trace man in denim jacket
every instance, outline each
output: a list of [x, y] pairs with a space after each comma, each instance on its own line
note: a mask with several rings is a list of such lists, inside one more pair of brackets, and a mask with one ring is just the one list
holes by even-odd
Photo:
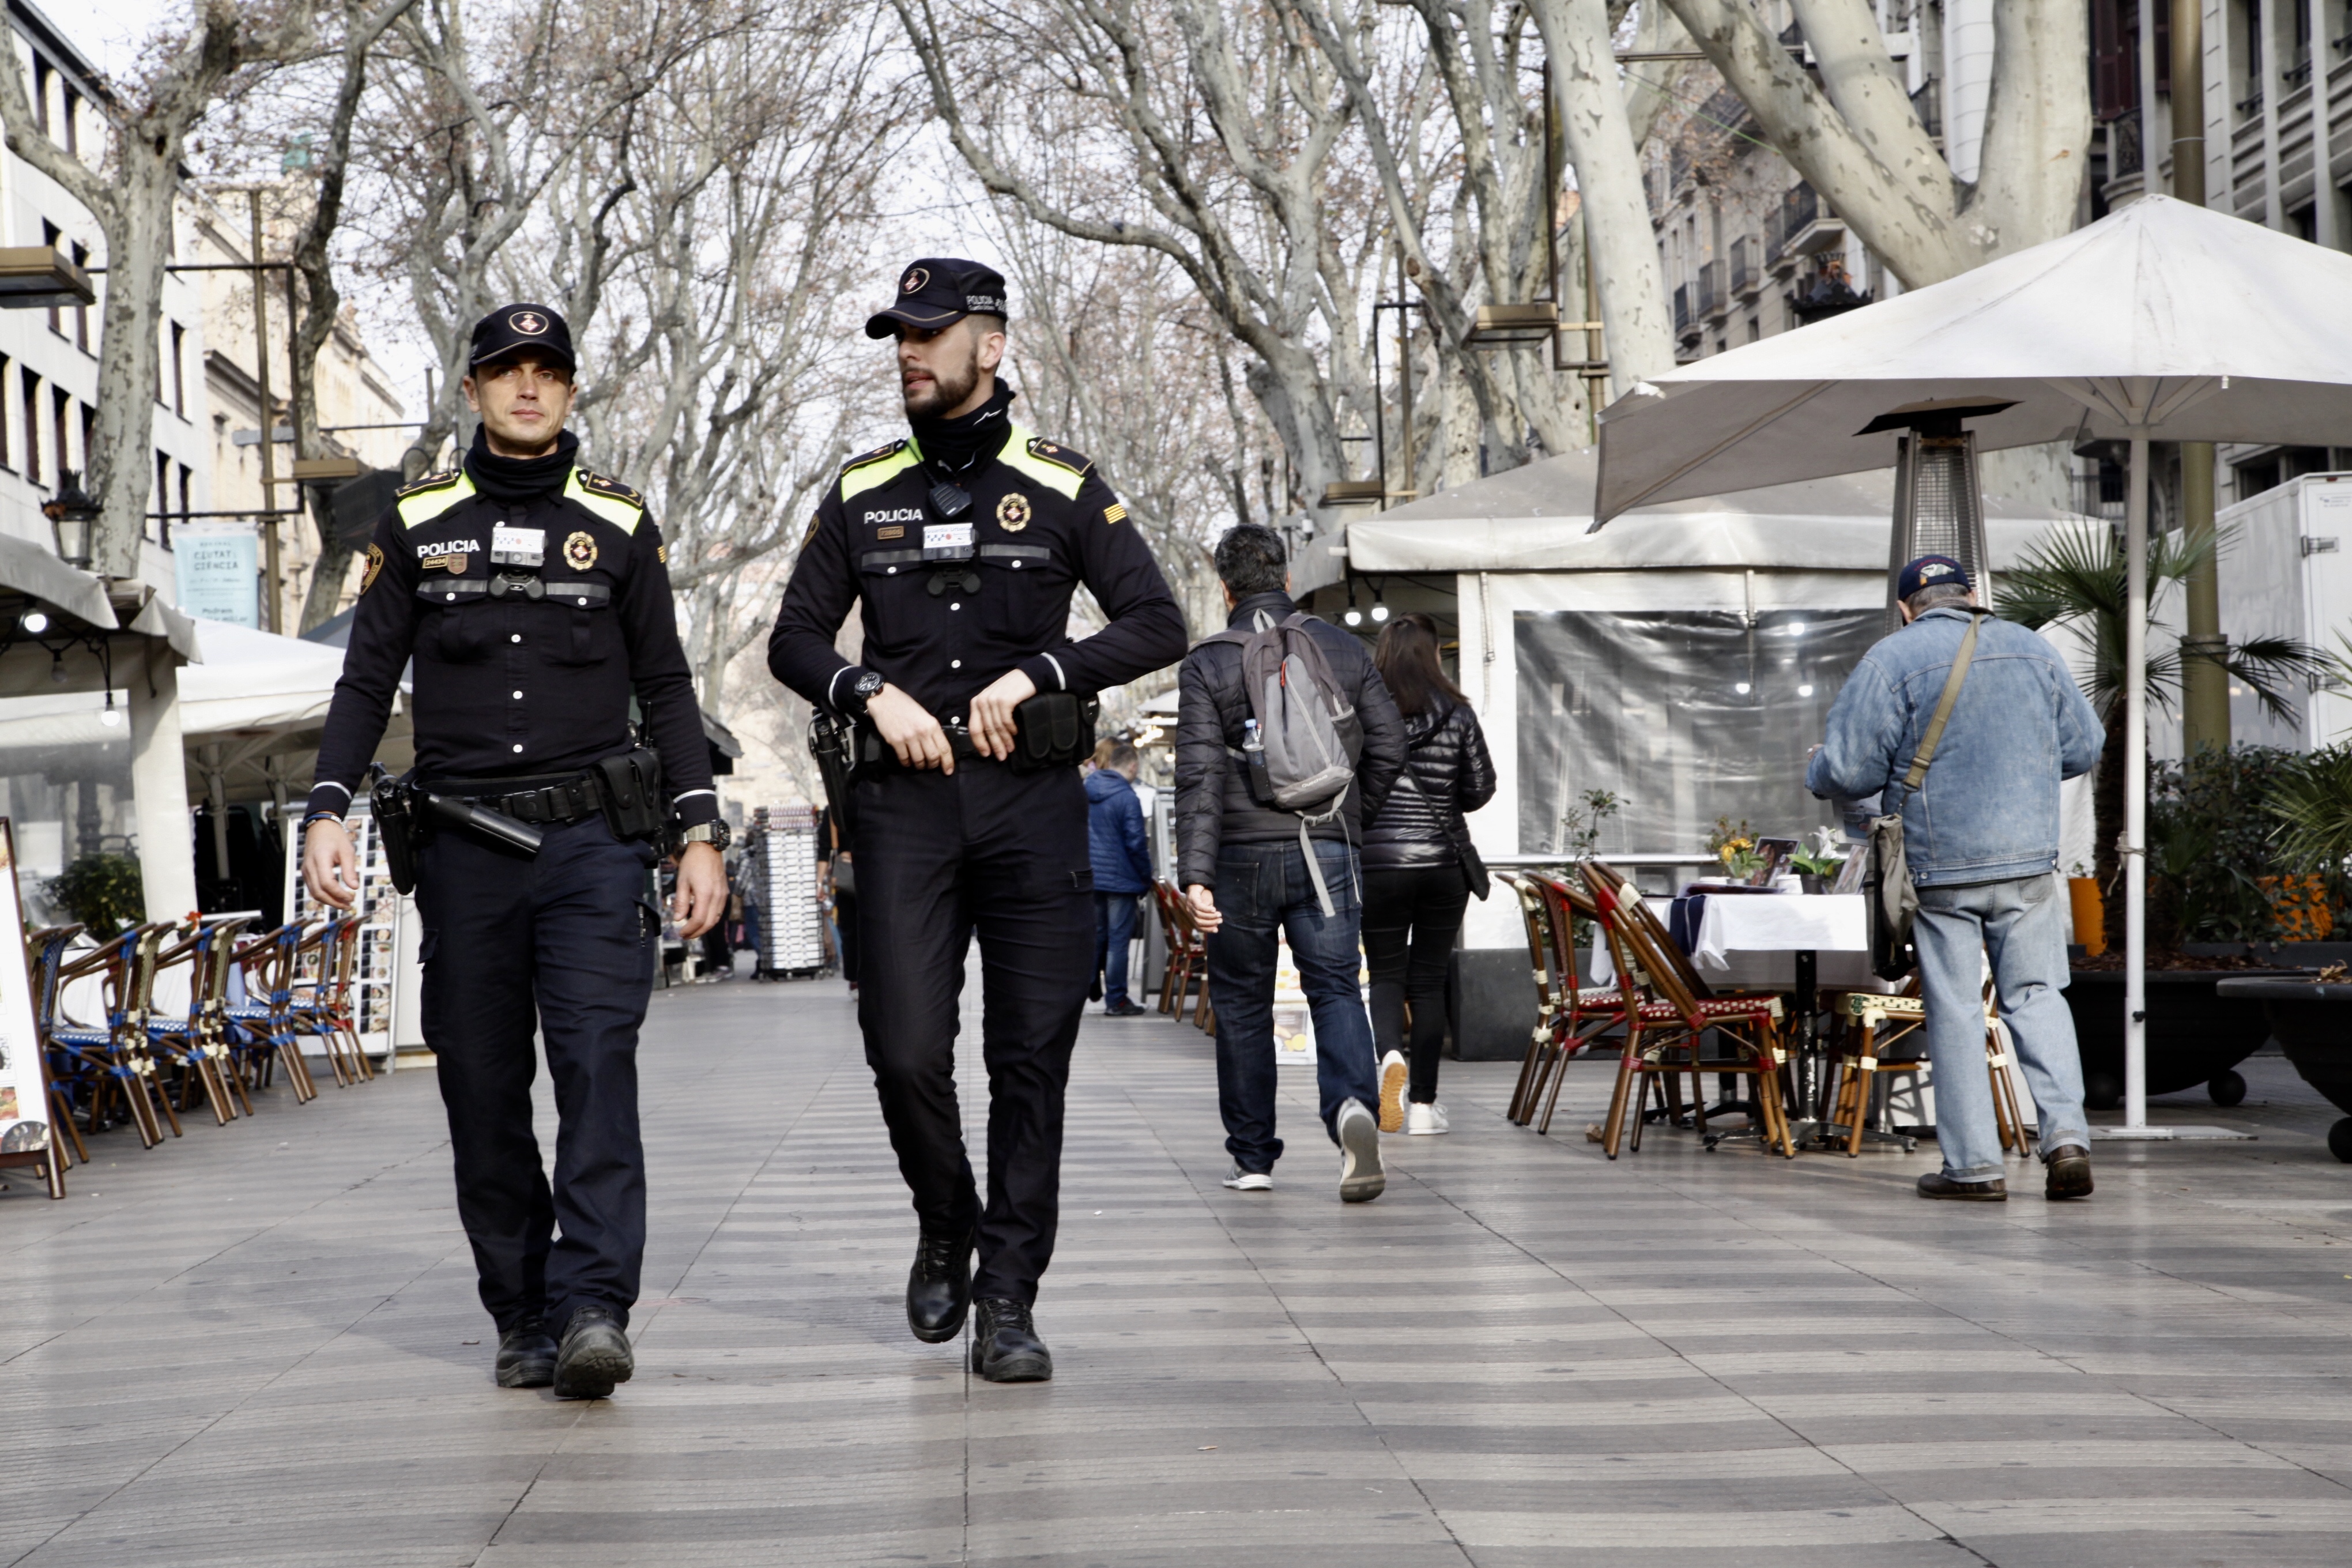
[[[1914, 936], [1927, 1010], [1943, 1171], [1919, 1178], [1923, 1197], [2006, 1201], [2004, 1169], [1984, 1059], [1979, 952], [1990, 952], [2000, 1007], [2038, 1110], [2048, 1198], [2082, 1197], [2092, 1192], [2081, 1068], [2071, 1014], [2060, 992], [2067, 981], [2065, 908], [2054, 878], [2060, 829], [2059, 783], [2092, 770], [2103, 747], [2102, 725], [2063, 664], [2040, 635], [1978, 609], [1965, 570], [1948, 557], [1927, 556], [1905, 566], [1896, 586], [1905, 626], [1870, 649], [1839, 693], [1808, 770], [1807, 785], [1816, 795], [1854, 798], [1879, 794], [1903, 815], [1906, 852], [1919, 900]], [[1970, 666], [1920, 790], [1906, 794], [1903, 786], [1972, 617], [1980, 626]]]

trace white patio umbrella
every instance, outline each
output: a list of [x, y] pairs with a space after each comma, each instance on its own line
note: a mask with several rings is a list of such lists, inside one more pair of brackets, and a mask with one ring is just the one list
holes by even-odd
[[[2142, 198], [2098, 223], [1934, 286], [1677, 369], [1638, 386], [1601, 413], [1601, 469], [1594, 527], [1634, 506], [1892, 465], [1897, 433], [1854, 434], [1878, 416], [1940, 404], [2011, 402], [2012, 407], [1968, 420], [1982, 449], [2086, 437], [2129, 441], [2125, 747], [2134, 759], [2146, 753], [2145, 631], [2147, 602], [2147, 444], [2151, 439], [2341, 446], [2352, 433], [2352, 258], [2159, 195]], [[2126, 1130], [2145, 1130], [2145, 771], [2128, 767], [2125, 805]]]

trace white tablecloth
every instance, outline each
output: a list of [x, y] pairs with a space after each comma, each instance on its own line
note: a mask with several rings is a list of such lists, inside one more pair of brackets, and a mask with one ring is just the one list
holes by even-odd
[[[1826, 988], [1889, 991], [1869, 970], [1867, 908], [1863, 894], [1782, 895], [1717, 894], [1706, 898], [1693, 953], [1696, 966], [1711, 981], [1736, 986], [1786, 988], [1794, 984], [1794, 952], [1809, 949], [1819, 953], [1818, 983]], [[1614, 972], [1605, 943], [1596, 943], [1591, 968], [1597, 983], [1607, 984]], [[1673, 898], [1647, 899], [1663, 925], [1671, 921]]]

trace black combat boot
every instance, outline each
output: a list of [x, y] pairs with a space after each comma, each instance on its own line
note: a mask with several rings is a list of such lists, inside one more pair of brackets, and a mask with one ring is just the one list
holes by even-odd
[[979, 1301], [978, 1321], [971, 1349], [971, 1368], [986, 1380], [998, 1383], [1047, 1382], [1053, 1377], [1051, 1353], [1035, 1332], [1028, 1305], [1004, 1298], [987, 1298]]
[[961, 1331], [970, 1308], [975, 1225], [967, 1224], [946, 1233], [924, 1227], [908, 1279], [905, 1303], [910, 1329], [917, 1339], [930, 1344], [950, 1341]]
[[607, 1397], [616, 1384], [628, 1381], [635, 1371], [631, 1343], [613, 1311], [602, 1306], [583, 1306], [574, 1310], [563, 1332], [552, 1375], [552, 1386], [558, 1398], [598, 1399]]
[[552, 1384], [559, 1352], [555, 1340], [548, 1331], [541, 1318], [534, 1315], [501, 1334], [495, 1363], [496, 1383], [499, 1387], [521, 1389], [548, 1387]]

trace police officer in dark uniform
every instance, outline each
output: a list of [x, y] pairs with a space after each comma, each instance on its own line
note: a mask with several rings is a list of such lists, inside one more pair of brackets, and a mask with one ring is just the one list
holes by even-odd
[[[1013, 765], [1017, 707], [1038, 694], [1097, 692], [1172, 663], [1186, 648], [1183, 616], [1125, 508], [1085, 457], [1021, 428], [1009, 416], [1013, 393], [997, 381], [1006, 316], [1003, 279], [972, 261], [930, 258], [905, 268], [893, 303], [866, 322], [869, 338], [897, 337], [899, 384], [913, 434], [851, 461], [822, 500], [787, 588], [768, 655], [775, 676], [814, 704], [863, 720], [887, 744], [853, 786], [861, 973], [859, 1016], [886, 1121], [921, 1226], [906, 1301], [912, 1331], [928, 1343], [953, 1339], [978, 1298], [972, 1368], [992, 1382], [1044, 1381], [1052, 1369], [1030, 1312], [1055, 1242], [1065, 1084], [1092, 965], [1093, 921], [1086, 802], [1075, 764], [1026, 772]], [[983, 971], [982, 1046], [991, 1090], [984, 1211], [962, 1141], [952, 1064], [965, 953], [976, 930]], [[1083, 582], [1108, 619], [1103, 629], [1073, 643], [1066, 631], [1072, 592]], [[834, 639], [853, 605], [862, 605], [862, 664], [836, 653]]]
[[[403, 488], [371, 542], [343, 671], [326, 721], [305, 822], [304, 878], [314, 898], [347, 908], [359, 884], [343, 816], [378, 743], [401, 672], [413, 658], [417, 785], [535, 827], [544, 837], [535, 855], [453, 825], [435, 828], [415, 851], [416, 896], [423, 924], [423, 1024], [449, 1117], [459, 1213], [476, 1257], [481, 1298], [499, 1327], [498, 1383], [601, 1398], [634, 1371], [625, 1321], [638, 1291], [646, 1219], [635, 1053], [657, 957], [658, 917], [645, 902], [658, 814], [625, 798], [626, 781], [651, 773], [629, 731], [629, 697], [640, 699], [682, 831], [675, 909], [690, 941], [723, 914], [725, 835], [688, 667], [678, 640], [662, 537], [636, 491], [576, 464], [577, 438], [561, 428], [572, 401], [575, 362], [567, 324], [552, 309], [521, 302], [493, 311], [474, 328], [466, 392], [481, 422], [461, 466]], [[535, 1030], [543, 1037], [560, 1117], [551, 1190], [530, 1126]]]

